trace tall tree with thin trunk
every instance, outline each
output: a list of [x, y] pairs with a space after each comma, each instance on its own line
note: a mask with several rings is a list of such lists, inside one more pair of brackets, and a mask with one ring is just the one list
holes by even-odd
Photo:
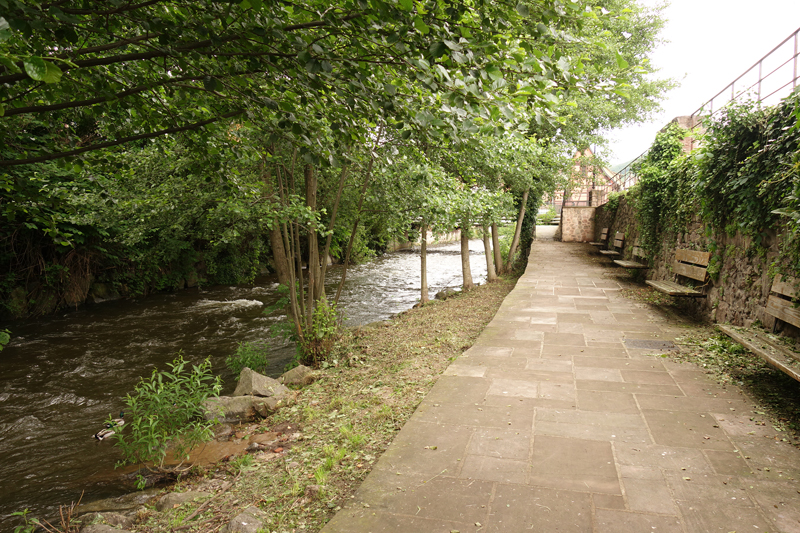
[[491, 235], [493, 248], [494, 260], [496, 271], [499, 274], [504, 272], [504, 266], [502, 257], [502, 253], [500, 247], [498, 222], [492, 222], [491, 227]]
[[526, 189], [523, 195], [522, 199], [516, 224], [514, 236], [509, 250], [508, 263], [508, 268], [511, 268], [520, 240], [523, 220], [525, 215], [528, 198], [530, 189]]
[[488, 225], [483, 225], [482, 229], [483, 235], [483, 241], [487, 266], [487, 282], [492, 282], [497, 281], [498, 277], [494, 265], [493, 255], [492, 252], [491, 239]]
[[427, 239], [428, 227], [424, 217], [420, 228], [421, 250], [421, 288], [420, 303], [424, 305], [429, 302], [428, 286], [427, 279]]
[[463, 217], [461, 224], [460, 242], [461, 248], [462, 275], [463, 281], [462, 287], [465, 291], [473, 288], [474, 284], [471, 272], [469, 242], [471, 232], [470, 227], [471, 223], [468, 217]]

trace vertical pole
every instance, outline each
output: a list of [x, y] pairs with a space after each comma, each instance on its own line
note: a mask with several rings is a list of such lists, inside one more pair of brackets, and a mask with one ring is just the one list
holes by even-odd
[[762, 76], [762, 73], [763, 59], [759, 61], [759, 67], [758, 94], [758, 101], [761, 101]]
[[794, 47], [793, 70], [793, 88], [797, 87], [798, 69], [798, 37], [800, 34], [800, 29], [794, 35]]

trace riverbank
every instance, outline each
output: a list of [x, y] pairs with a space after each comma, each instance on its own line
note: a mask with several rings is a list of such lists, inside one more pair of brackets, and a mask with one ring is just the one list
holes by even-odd
[[[505, 279], [444, 300], [402, 313], [391, 320], [355, 329], [345, 334], [327, 368], [317, 371], [317, 380], [299, 391], [296, 403], [258, 424], [236, 428], [235, 439], [253, 441], [253, 453], [229, 459], [181, 480], [168, 490], [176, 492], [202, 491], [212, 495], [212, 500], [185, 525], [182, 521], [203, 504], [203, 498], [160, 513], [149, 506], [140, 509], [134, 529], [138, 532], [170, 531], [191, 524], [185, 531], [215, 531], [249, 505], [257, 505], [268, 518], [264, 525], [267, 531], [317, 531], [346, 503], [377, 460], [451, 361], [469, 348], [494, 315], [516, 281]], [[257, 443], [265, 433], [278, 439], [264, 449]]]

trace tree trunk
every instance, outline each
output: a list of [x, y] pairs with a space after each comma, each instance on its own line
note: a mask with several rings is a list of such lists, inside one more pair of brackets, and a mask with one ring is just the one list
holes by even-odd
[[462, 275], [463, 279], [463, 290], [467, 291], [474, 287], [470, 266], [469, 247], [469, 233], [470, 227], [468, 218], [466, 218], [462, 221], [461, 228], [461, 239], [460, 237], [461, 247]]
[[[274, 226], [270, 229], [269, 236], [273, 258], [273, 264], [280, 284], [288, 285], [291, 278], [289, 271], [288, 257], [281, 230], [281, 224], [277, 218], [273, 220]], [[267, 194], [272, 194], [274, 184], [272, 178], [272, 171], [270, 167], [263, 175], [262, 180], [267, 187]], [[283, 198], [282, 189], [279, 197]]]
[[483, 242], [485, 250], [485, 254], [487, 265], [487, 281], [492, 282], [497, 281], [497, 274], [495, 270], [490, 239], [489, 229], [488, 225], [483, 225]]
[[[311, 227], [308, 232], [308, 284], [307, 305], [306, 309], [308, 324], [312, 315], [317, 291], [317, 285], [320, 273], [320, 264], [318, 238], [317, 228]], [[306, 190], [306, 205], [312, 211], [316, 211], [317, 179], [312, 166], [307, 164], [304, 170]]]
[[347, 173], [348, 167], [346, 166], [342, 168], [338, 190], [332, 209], [331, 218], [329, 226], [329, 231], [324, 248], [323, 247], [322, 259], [315, 297], [318, 300], [325, 297], [325, 288], [324, 284], [328, 265], [328, 259], [330, 252], [330, 248], [338, 210]]
[[504, 272], [504, 268], [501, 249], [500, 247], [498, 226], [496, 222], [491, 224], [492, 234], [492, 240], [494, 259], [496, 273], [500, 274]]
[[427, 258], [427, 235], [428, 227], [424, 220], [421, 227], [421, 292], [420, 303], [424, 305], [429, 302], [428, 286], [427, 281], [427, 268], [426, 264]]
[[274, 228], [270, 230], [269, 235], [273, 258], [274, 267], [275, 267], [279, 283], [288, 285], [290, 281], [289, 267], [288, 262], [289, 260], [284, 246], [284, 242], [280, 227], [276, 220]]
[[519, 244], [521, 235], [522, 223], [525, 215], [527, 202], [529, 193], [529, 189], [527, 189], [523, 195], [515, 231], [509, 252], [507, 268], [511, 268], [514, 261], [514, 255], [516, 254], [516, 250]]

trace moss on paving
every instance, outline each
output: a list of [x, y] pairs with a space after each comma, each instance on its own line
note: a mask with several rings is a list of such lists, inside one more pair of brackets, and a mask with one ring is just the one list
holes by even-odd
[[349, 499], [450, 362], [470, 347], [494, 315], [516, 280], [505, 279], [441, 301], [433, 301], [422, 307], [405, 312], [388, 321], [346, 332], [328, 361], [329, 365], [318, 372], [316, 381], [300, 390], [295, 404], [278, 412], [260, 424], [236, 429], [241, 438], [279, 427], [293, 426], [285, 433], [289, 438], [275, 447], [250, 455], [234, 458], [182, 480], [170, 489], [175, 491], [204, 490], [217, 495], [206, 507], [186, 524], [182, 522], [202, 504], [198, 501], [160, 514], [150, 509], [142, 513], [134, 529], [141, 532], [182, 531], [217, 531], [246, 506], [255, 505], [268, 515], [266, 530], [272, 532], [318, 531]]

